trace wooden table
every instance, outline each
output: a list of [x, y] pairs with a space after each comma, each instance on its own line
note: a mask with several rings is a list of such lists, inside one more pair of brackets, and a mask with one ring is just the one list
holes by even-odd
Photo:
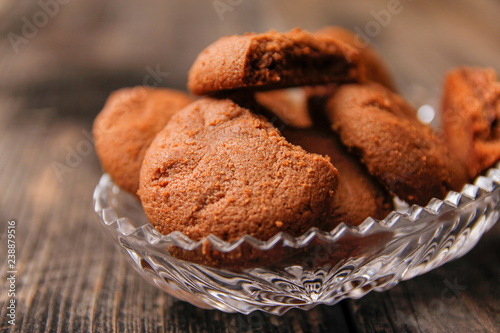
[[[359, 300], [345, 300], [334, 306], [319, 306], [307, 312], [293, 310], [280, 317], [255, 312], [249, 316], [202, 310], [168, 296], [143, 280], [125, 261], [100, 228], [92, 209], [92, 192], [102, 172], [90, 141], [91, 123], [110, 91], [125, 86], [149, 84], [181, 88], [185, 87], [186, 73], [197, 52], [220, 35], [271, 29], [286, 30], [296, 25], [311, 29], [334, 23], [364, 30], [369, 22], [376, 20], [374, 14], [388, 8], [385, 1], [339, 2], [307, 1], [233, 1], [228, 10], [219, 15], [213, 2], [190, 3], [179, 1], [142, 3], [129, 1], [69, 2], [46, 12], [47, 21], [44, 25], [41, 4], [5, 0], [0, 6], [0, 165], [0, 331], [87, 332], [119, 331], [172, 332], [401, 332], [500, 332], [500, 223], [487, 233], [473, 250], [462, 258], [414, 279], [401, 283], [388, 292], [373, 292]], [[371, 41], [387, 60], [403, 93], [413, 101], [427, 100], [435, 106], [443, 73], [451, 67], [463, 64], [493, 67], [500, 71], [500, 3], [496, 1], [401, 1], [402, 11], [391, 16], [389, 21]], [[7, 316], [9, 268], [6, 259], [8, 222], [16, 222], [16, 257], [15, 274], [16, 326], [10, 327]], [[26, 21], [41, 25], [30, 37], [22, 34]], [[17, 54], [8, 33], [24, 36], [27, 42], [19, 44]]]

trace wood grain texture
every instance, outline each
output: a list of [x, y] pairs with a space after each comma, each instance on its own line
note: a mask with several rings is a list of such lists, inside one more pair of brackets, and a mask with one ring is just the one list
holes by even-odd
[[[100, 228], [92, 208], [92, 192], [102, 172], [89, 139], [91, 123], [110, 91], [126, 86], [140, 85], [156, 66], [167, 73], [157, 85], [181, 88], [185, 86], [186, 72], [197, 53], [220, 35], [247, 31], [286, 30], [298, 25], [313, 30], [327, 24], [341, 24], [349, 28], [362, 27], [375, 18], [369, 12], [383, 10], [388, 5], [383, 1], [315, 1], [310, 3], [301, 1], [244, 1], [223, 15], [222, 21], [210, 1], [187, 5], [182, 1], [154, 1], [147, 5], [115, 0], [104, 2], [70, 2], [15, 53], [7, 38], [0, 39], [0, 231], [0, 332], [344, 332], [500, 332], [500, 225], [496, 225], [469, 254], [462, 258], [397, 286], [386, 293], [371, 293], [359, 300], [344, 301], [334, 306], [319, 306], [307, 312], [293, 310], [281, 317], [256, 312], [247, 316], [199, 309], [171, 297], [145, 282], [128, 264]], [[499, 1], [401, 1], [405, 8], [371, 41], [387, 60], [404, 94], [414, 101], [428, 100], [435, 106], [443, 74], [450, 68], [461, 64], [490, 66], [500, 71]], [[16, 327], [7, 324], [7, 264], [5, 259], [7, 220], [17, 221]], [[30, 19], [41, 9], [37, 2], [6, 1], [0, 7], [0, 33], [5, 38], [9, 32], [21, 33], [23, 16]], [[54, 163], [71, 166], [62, 173], [54, 171]]]

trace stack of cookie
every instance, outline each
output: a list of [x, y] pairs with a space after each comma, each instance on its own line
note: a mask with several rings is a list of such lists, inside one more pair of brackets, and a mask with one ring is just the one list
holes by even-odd
[[450, 72], [446, 82], [443, 109], [443, 134], [438, 133], [419, 121], [413, 108], [396, 92], [389, 74], [378, 54], [371, 48], [356, 44], [356, 37], [346, 30], [333, 27], [312, 33], [296, 29], [286, 33], [271, 32], [224, 37], [207, 47], [196, 59], [189, 73], [188, 87], [194, 95], [204, 96], [196, 100], [181, 92], [140, 87], [121, 90], [112, 94], [94, 124], [95, 146], [103, 167], [120, 187], [139, 196], [148, 219], [163, 235], [178, 230], [196, 241], [212, 234], [226, 241], [234, 241], [247, 234], [265, 241], [281, 231], [297, 236], [314, 227], [329, 231], [341, 222], [357, 226], [370, 216], [382, 220], [392, 209], [392, 198], [396, 196], [410, 203], [425, 205], [432, 198], [444, 198], [449, 190], [460, 190], [464, 184], [500, 159], [500, 87], [493, 70], [464, 68]]

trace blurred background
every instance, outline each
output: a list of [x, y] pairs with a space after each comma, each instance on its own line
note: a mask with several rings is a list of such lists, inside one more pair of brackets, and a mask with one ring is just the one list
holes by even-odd
[[[0, 70], [0, 94], [34, 94], [39, 97], [30, 102], [29, 108], [56, 108], [59, 113], [93, 115], [97, 113], [110, 91], [125, 86], [147, 84], [185, 89], [188, 69], [200, 51], [221, 36], [249, 32], [262, 32], [272, 29], [286, 31], [296, 26], [309, 30], [315, 30], [327, 25], [340, 25], [354, 30], [378, 50], [387, 61], [403, 93], [410, 94], [413, 86], [417, 85], [433, 89], [440, 86], [444, 72], [451, 67], [459, 65], [490, 66], [500, 70], [500, 2], [493, 0], [469, 1], [444, 0], [338, 1], [301, 0], [289, 1], [220, 0], [200, 1], [184, 1], [180, 0], [139, 2], [130, 0], [91, 1], [57, 0], [23, 1], [1, 0], [0, 5], [0, 53], [2, 58]], [[48, 93], [56, 90], [58, 95]]]

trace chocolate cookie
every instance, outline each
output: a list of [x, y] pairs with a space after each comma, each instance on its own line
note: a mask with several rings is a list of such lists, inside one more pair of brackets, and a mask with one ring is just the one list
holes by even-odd
[[307, 104], [307, 93], [305, 88], [301, 87], [296, 88], [282, 89], [263, 92], [257, 92], [255, 95], [256, 102], [263, 106], [280, 118], [285, 124], [298, 128], [307, 128], [313, 125], [312, 121], [309, 115]]
[[443, 198], [450, 189], [458, 190], [466, 181], [465, 170], [449, 158], [449, 152], [441, 141], [431, 129], [418, 121], [412, 108], [399, 96], [380, 85], [374, 84], [354, 84], [341, 86], [329, 101], [327, 107], [327, 111], [334, 130], [338, 132], [343, 143], [360, 156], [362, 161], [367, 167], [369, 172], [378, 179], [389, 191], [410, 203], [426, 205], [432, 197]]
[[442, 111], [443, 123], [443, 130], [446, 144], [458, 161], [466, 165], [468, 175], [471, 179], [475, 177], [483, 170], [491, 166], [500, 159], [500, 84], [493, 69], [481, 68], [470, 68], [462, 67], [448, 72], [445, 82]]
[[334, 225], [337, 225], [343, 222], [349, 225], [358, 226], [368, 217], [372, 217], [380, 220], [386, 217], [389, 212], [393, 209], [392, 198], [387, 191], [382, 188], [369, 174], [366, 169], [353, 154], [349, 153], [334, 133], [317, 129], [301, 129], [287, 128], [282, 131], [283, 136], [291, 143], [300, 146], [308, 152], [315, 153], [328, 156], [333, 164], [339, 172], [339, 183], [337, 191], [333, 200], [334, 211], [331, 217]]
[[167, 89], [155, 89], [143, 87], [121, 89], [112, 93], [108, 99], [103, 109], [94, 121], [93, 130], [96, 151], [103, 168], [112, 178], [117, 185], [132, 193], [136, 193], [139, 186], [139, 172], [145, 152], [154, 137], [166, 124], [174, 113], [193, 102], [187, 95], [179, 91]]
[[361, 74], [358, 65], [358, 51], [344, 43], [327, 36], [315, 36], [297, 28], [287, 33], [280, 33], [273, 31], [260, 34], [251, 33], [241, 36], [235, 35], [222, 38], [206, 48], [197, 58], [189, 72], [188, 87], [195, 94], [200, 95], [221, 91], [249, 87], [264, 89], [272, 89], [314, 84], [323, 84], [333, 82], [352, 82], [361, 79]]
[[247, 234], [262, 240], [268, 239], [282, 230], [296, 237], [314, 226], [324, 230], [330, 229], [327, 218], [332, 212], [332, 200], [338, 184], [338, 172], [327, 159], [319, 155], [307, 153], [302, 148], [289, 144], [268, 121], [227, 99], [223, 100], [204, 98], [192, 104], [173, 116], [169, 123], [156, 137], [147, 152], [141, 170], [139, 195], [146, 214], [152, 224], [164, 235], [177, 230], [197, 241], [211, 234], [215, 235], [226, 241], [233, 241]]
[[[334, 93], [338, 85], [334, 83], [329, 85], [304, 87], [267, 91], [255, 93], [257, 101], [272, 111], [288, 125], [299, 128], [306, 128], [311, 126], [311, 116], [316, 124], [324, 122], [321, 110], [324, 110], [327, 99]], [[391, 76], [385, 64], [379, 54], [372, 48], [367, 45], [353, 33], [343, 28], [331, 26], [320, 30], [314, 33], [315, 36], [326, 36], [345, 43], [356, 49], [359, 53], [359, 64], [363, 67], [366, 80], [379, 83], [393, 91], [395, 90]]]
[[364, 42], [361, 38], [352, 32], [340, 27], [332, 26], [316, 31], [314, 35], [327, 36], [342, 41], [354, 48], [359, 52], [360, 63], [364, 66], [365, 71], [364, 71], [366, 79], [380, 84], [393, 91], [395, 90], [393, 81], [387, 67], [378, 53]]
[[312, 126], [321, 127], [327, 127], [328, 121], [325, 121], [324, 112], [325, 106], [328, 99], [336, 90], [339, 85], [333, 84], [328, 85], [310, 86], [274, 90], [255, 93], [255, 100], [259, 105], [264, 107], [270, 112], [277, 116], [286, 126], [291, 126], [295, 128], [308, 128]]

